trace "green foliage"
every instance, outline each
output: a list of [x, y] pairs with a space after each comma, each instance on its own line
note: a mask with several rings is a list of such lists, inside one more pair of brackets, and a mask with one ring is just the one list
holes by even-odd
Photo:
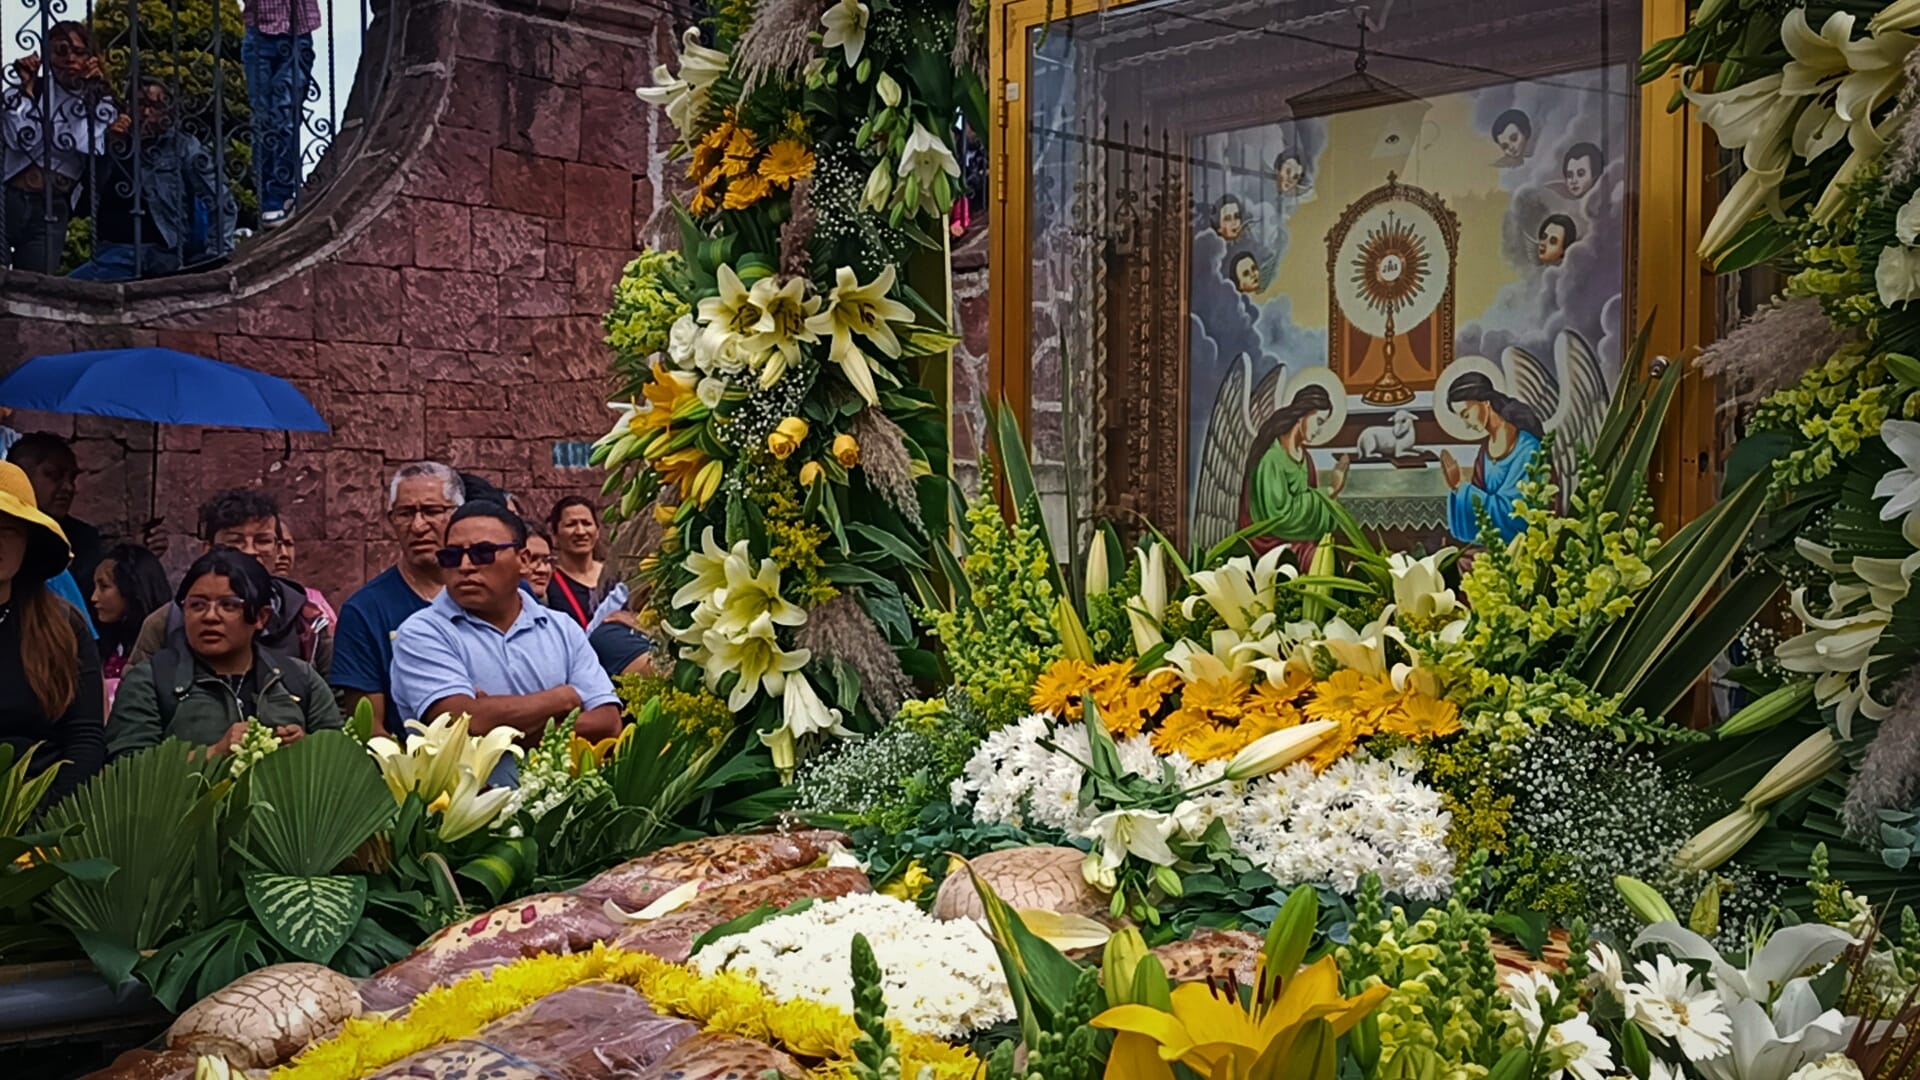
[[328, 964], [351, 935], [364, 909], [368, 890], [367, 879], [352, 875], [291, 876], [271, 873], [245, 874], [244, 889], [248, 906], [268, 934], [297, 958], [315, 963]]
[[857, 1080], [900, 1080], [901, 1070], [898, 1052], [885, 1023], [886, 1009], [883, 993], [882, 973], [869, 943], [863, 934], [855, 934], [850, 949], [850, 965], [853, 990], [854, 1016], [861, 1033], [853, 1042], [855, 1061], [852, 1073]]
[[0, 837], [10, 837], [20, 832], [51, 788], [61, 767], [60, 762], [38, 773], [29, 775], [33, 754], [41, 745], [37, 743], [20, 752], [11, 744], [0, 744]]
[[319, 730], [266, 756], [248, 771], [252, 809], [236, 850], [250, 863], [269, 874], [307, 878], [329, 874], [373, 834], [393, 820], [396, 808], [374, 760], [359, 741], [343, 732]]
[[874, 826], [887, 833], [908, 831], [930, 801], [946, 802], [949, 788], [987, 731], [988, 723], [963, 692], [955, 691], [946, 698], [905, 702], [896, 720], [870, 737], [839, 742], [802, 763], [795, 780], [795, 806], [800, 812], [824, 816], [848, 826]]
[[726, 741], [713, 737], [702, 714], [676, 715], [665, 707], [665, 697], [656, 697], [640, 708], [627, 727], [602, 770], [615, 805], [643, 810], [624, 835], [609, 838], [615, 849], [631, 856], [651, 849], [668, 828], [674, 816], [709, 789], [710, 773]]
[[170, 739], [151, 750], [116, 760], [45, 814], [47, 829], [66, 833], [61, 842], [63, 857], [108, 859], [117, 869], [103, 881], [68, 879], [53, 886], [42, 900], [46, 912], [70, 929], [109, 984], [125, 983], [144, 949], [154, 948], [175, 927], [193, 895], [187, 884], [194, 865], [190, 856], [197, 837], [211, 822], [225, 785], [209, 786], [189, 762], [190, 745]]
[[686, 278], [684, 260], [678, 252], [647, 250], [628, 263], [614, 287], [614, 302], [602, 321], [607, 333], [605, 341], [615, 354], [615, 373], [630, 384], [622, 392], [629, 396], [638, 395], [638, 386], [650, 381], [649, 359], [666, 348], [670, 328], [677, 319], [691, 311], [691, 306], [685, 298], [692, 290]]
[[957, 600], [952, 611], [926, 613], [934, 633], [946, 648], [946, 657], [955, 684], [965, 687], [989, 723], [997, 727], [1025, 715], [1034, 680], [1061, 655], [1060, 638], [1052, 617], [1059, 594], [1051, 583], [1057, 573], [1038, 525], [1025, 516], [1010, 526], [992, 501], [982, 500], [967, 508], [967, 552], [960, 565], [969, 587], [965, 601]]
[[1370, 875], [1362, 881], [1348, 941], [1335, 951], [1347, 994], [1381, 984], [1394, 988], [1375, 1011], [1379, 1039], [1378, 1076], [1418, 1075], [1420, 1069], [1407, 1070], [1410, 1064], [1434, 1057], [1453, 1066], [1498, 1060], [1503, 1008], [1486, 914], [1469, 910], [1457, 897], [1412, 919], [1401, 907], [1386, 911], [1378, 879]]

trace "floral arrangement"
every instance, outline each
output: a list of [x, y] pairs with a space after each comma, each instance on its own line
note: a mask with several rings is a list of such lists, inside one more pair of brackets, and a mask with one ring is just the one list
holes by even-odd
[[[1712, 6], [1685, 35], [1651, 49], [1642, 77], [1662, 79], [1678, 67], [1681, 89], [1725, 146], [1741, 149], [1744, 169], [1703, 238], [1702, 253], [1726, 271], [1777, 260], [1789, 275], [1784, 293], [1703, 353], [1700, 364], [1730, 386], [1746, 432], [1729, 465], [1758, 476], [1771, 498], [1745, 554], [1783, 579], [1787, 602], [1741, 634], [1745, 665], [1734, 673], [1750, 689], [1751, 703], [1722, 727], [1723, 753], [1746, 768], [1702, 773], [1721, 796], [1740, 805], [1703, 831], [1694, 852], [1786, 878], [1805, 878], [1810, 832], [1828, 845], [1830, 865], [1855, 888], [1877, 892], [1898, 886], [1911, 849], [1901, 824], [1920, 808], [1920, 775], [1911, 752], [1920, 627], [1908, 593], [1920, 556], [1914, 480], [1920, 459], [1920, 311], [1912, 303], [1920, 294], [1920, 117], [1915, 110], [1920, 12], [1906, 2], [1833, 10], [1735, 2]], [[1753, 783], [1765, 798], [1749, 799], [1739, 786], [1768, 767], [1795, 782], [1787, 796]]]
[[749, 930], [718, 939], [694, 954], [691, 966], [706, 974], [727, 972], [753, 980], [778, 1001], [809, 1000], [852, 1011], [854, 993], [842, 965], [856, 933], [865, 936], [884, 973], [882, 985], [888, 1015], [907, 1031], [953, 1040], [1013, 1018], [1012, 1000], [986, 934], [972, 920], [938, 921], [908, 902], [881, 895], [855, 894], [813, 904], [805, 910], [772, 918]]
[[[401, 1018], [364, 1016], [349, 1020], [337, 1036], [311, 1045], [290, 1064], [274, 1072], [274, 1080], [344, 1080], [361, 1077], [419, 1051], [474, 1034], [489, 1023], [553, 992], [596, 980], [622, 983], [639, 991], [658, 1012], [696, 1022], [706, 1028], [766, 1041], [804, 1059], [818, 1063], [826, 1074], [848, 1071], [853, 1061], [853, 1043], [860, 1033], [853, 1017], [841, 1009], [811, 1001], [775, 1002], [751, 980], [728, 974], [704, 975], [645, 953], [628, 952], [601, 945], [588, 952], [530, 957], [422, 993]], [[923, 1069], [937, 1080], [967, 1080], [979, 1065], [967, 1051], [896, 1027], [893, 1033], [904, 1066], [920, 1076]]]
[[605, 321], [620, 388], [614, 425], [596, 447], [616, 523], [649, 512], [665, 533], [643, 567], [683, 690], [697, 682], [753, 723], [783, 777], [821, 744], [892, 721], [917, 675], [934, 669], [908, 612], [929, 597], [928, 526], [946, 520], [945, 487], [920, 481], [945, 473], [944, 421], [923, 382], [954, 341], [941, 313], [907, 281], [904, 268], [914, 251], [940, 247], [941, 221], [959, 194], [955, 118], [982, 100], [977, 74], [934, 59], [953, 53], [958, 29], [953, 6], [789, 0], [773, 11], [725, 10], [684, 34], [677, 66], [662, 65], [639, 95], [662, 109], [679, 134], [689, 194], [677, 215], [680, 250], [647, 249], [626, 268]]

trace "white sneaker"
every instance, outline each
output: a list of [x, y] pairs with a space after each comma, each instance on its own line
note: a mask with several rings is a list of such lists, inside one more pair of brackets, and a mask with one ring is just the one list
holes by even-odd
[[286, 224], [292, 213], [286, 209], [263, 211], [260, 216], [260, 221], [263, 228], [276, 228]]

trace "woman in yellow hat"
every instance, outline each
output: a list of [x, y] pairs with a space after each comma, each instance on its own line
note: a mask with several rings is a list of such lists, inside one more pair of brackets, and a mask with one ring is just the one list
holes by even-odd
[[35, 773], [64, 762], [47, 799], [56, 801], [101, 768], [105, 758], [104, 689], [97, 650], [80, 613], [48, 590], [46, 581], [63, 573], [72, 557], [67, 539], [57, 523], [38, 509], [30, 482], [19, 466], [0, 460], [0, 739], [24, 756], [34, 746], [31, 769]]

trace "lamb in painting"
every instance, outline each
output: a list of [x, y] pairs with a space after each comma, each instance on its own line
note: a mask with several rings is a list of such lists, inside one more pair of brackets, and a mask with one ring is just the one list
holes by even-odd
[[1378, 459], [1390, 459], [1413, 454], [1416, 446], [1415, 415], [1405, 409], [1393, 413], [1390, 424], [1365, 428], [1360, 433], [1357, 447], [1361, 457]]

